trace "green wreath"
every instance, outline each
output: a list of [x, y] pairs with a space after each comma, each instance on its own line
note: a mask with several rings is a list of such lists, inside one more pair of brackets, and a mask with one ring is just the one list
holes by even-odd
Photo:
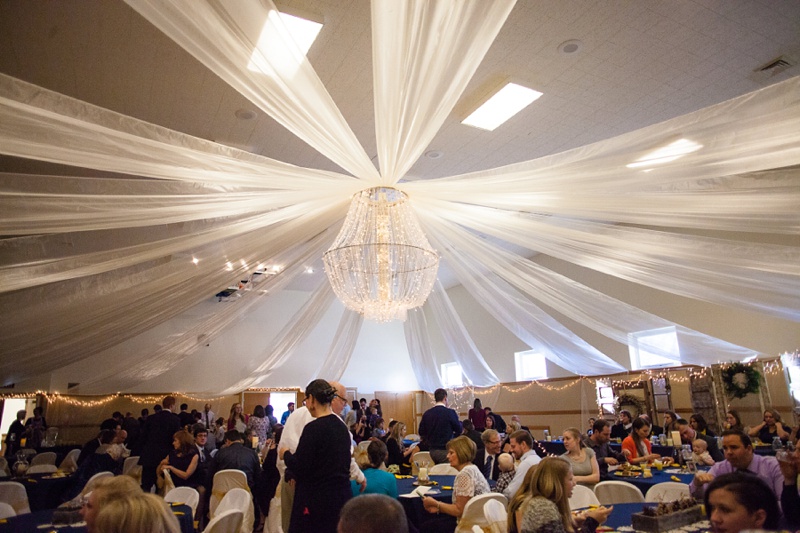
[[721, 376], [726, 393], [729, 397], [736, 398], [742, 398], [751, 393], [758, 393], [760, 388], [761, 374], [752, 366], [741, 363], [733, 363], [721, 371]]
[[646, 405], [643, 399], [629, 394], [623, 394], [618, 396], [615, 402], [615, 413], [618, 415], [623, 408], [623, 406], [631, 406], [635, 407], [637, 412], [634, 414], [634, 418], [640, 414], [648, 412], [647, 411]]

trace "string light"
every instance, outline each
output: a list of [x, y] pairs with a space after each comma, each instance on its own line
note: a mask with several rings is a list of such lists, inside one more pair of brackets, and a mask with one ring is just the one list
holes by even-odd
[[[161, 404], [165, 395], [139, 395], [115, 393], [101, 398], [96, 398], [89, 400], [82, 400], [75, 396], [69, 395], [64, 395], [56, 392], [52, 393], [40, 390], [26, 393], [10, 393], [0, 394], [0, 399], [25, 399], [34, 396], [41, 396], [51, 403], [61, 402], [71, 406], [82, 407], [96, 407], [106, 405], [111, 402], [118, 399], [124, 399], [141, 404]], [[201, 398], [182, 393], [170, 393], [174, 396], [184, 398], [193, 401], [205, 403], [222, 400], [225, 396], [210, 398]]]

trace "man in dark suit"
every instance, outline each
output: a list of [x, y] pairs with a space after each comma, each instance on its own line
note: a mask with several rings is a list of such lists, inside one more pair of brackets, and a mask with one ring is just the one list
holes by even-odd
[[181, 425], [183, 428], [194, 425], [195, 422], [194, 417], [188, 410], [188, 404], [185, 403], [180, 405], [180, 411], [178, 415]]
[[691, 445], [695, 439], [699, 439], [704, 440], [708, 446], [707, 450], [715, 462], [722, 462], [725, 458], [721, 451], [720, 451], [715, 438], [704, 435], [697, 432], [692, 428], [687, 420], [681, 418], [677, 420], [677, 424], [681, 437], [682, 443]]
[[446, 446], [447, 442], [461, 434], [462, 428], [457, 415], [455, 411], [447, 407], [447, 390], [439, 388], [434, 392], [435, 406], [425, 412], [421, 420], [418, 432], [423, 443], [430, 452], [432, 460], [437, 464], [446, 462]]
[[613, 426], [611, 430], [611, 439], [617, 439], [624, 440], [631, 432], [633, 419], [630, 411], [625, 410], [620, 410], [618, 423]]
[[481, 438], [481, 433], [475, 430], [473, 423], [468, 419], [461, 420], [463, 431], [462, 435], [466, 436], [476, 444], [476, 448], [479, 452], [484, 446], [483, 442]]
[[173, 437], [175, 433], [181, 429], [180, 418], [171, 411], [174, 407], [176, 401], [173, 396], [166, 396], [162, 402], [163, 409], [149, 416], [146, 420], [140, 437], [141, 449], [139, 463], [142, 467], [142, 489], [149, 493], [157, 478], [156, 469], [158, 465], [169, 453], [172, 448]]
[[500, 454], [502, 445], [502, 440], [499, 433], [493, 429], [487, 429], [481, 435], [481, 439], [484, 447], [478, 450], [473, 464], [477, 466], [488, 480], [497, 480], [499, 476], [499, 468], [497, 462], [498, 455]]
[[252, 491], [255, 486], [255, 481], [261, 470], [261, 466], [256, 451], [251, 448], [244, 447], [244, 438], [242, 434], [235, 430], [231, 430], [225, 433], [225, 444], [215, 455], [211, 466], [209, 470], [209, 481], [213, 483], [213, 476], [219, 471], [227, 469], [235, 469], [244, 472], [247, 478], [247, 482]]

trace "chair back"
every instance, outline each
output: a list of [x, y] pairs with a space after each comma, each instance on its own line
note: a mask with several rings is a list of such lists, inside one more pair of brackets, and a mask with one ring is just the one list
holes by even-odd
[[489, 500], [484, 505], [484, 515], [488, 523], [488, 525], [492, 533], [506, 533], [508, 529], [507, 524], [507, 520], [508, 516], [506, 506], [502, 503], [496, 500]]
[[585, 486], [580, 485], [576, 485], [573, 489], [572, 497], [569, 498], [569, 504], [571, 510], [583, 508], [592, 505], [601, 505], [593, 490]]
[[39, 453], [32, 458], [30, 462], [30, 466], [41, 465], [51, 465], [55, 466], [57, 456], [55, 452], [43, 452]]
[[174, 488], [165, 495], [164, 500], [169, 503], [183, 503], [191, 508], [193, 517], [199, 503], [199, 493], [195, 488], [183, 486]]
[[46, 429], [44, 437], [43, 446], [52, 447], [56, 445], [56, 443], [59, 431], [59, 428], [51, 426]]
[[210, 520], [203, 533], [232, 533], [241, 530], [243, 519], [243, 513], [237, 509], [230, 509], [216, 516]]
[[239, 470], [233, 469], [219, 470], [214, 476], [211, 495], [209, 503], [209, 516], [213, 519], [217, 508], [228, 491], [234, 488], [240, 488], [249, 492], [249, 488], [247, 484], [247, 479], [245, 473]]
[[0, 502], [6, 503], [12, 507], [17, 515], [31, 513], [27, 493], [24, 486], [21, 483], [9, 481], [10, 482], [0, 482]]
[[651, 487], [645, 495], [645, 502], [669, 502], [679, 500], [684, 497], [690, 497], [690, 488], [688, 484], [671, 481], [659, 483]]
[[643, 503], [645, 500], [640, 490], [634, 485], [627, 482], [615, 480], [602, 481], [595, 486], [594, 491], [595, 494], [602, 505], [611, 505], [621, 503]]
[[77, 470], [77, 459], [80, 454], [81, 449], [71, 449], [62, 461], [58, 468], [64, 472], [73, 472]]
[[476, 525], [482, 528], [490, 525], [485, 515], [484, 507], [487, 502], [493, 500], [498, 501], [505, 509], [508, 505], [508, 501], [504, 495], [500, 493], [487, 493], [471, 497], [465, 506], [461, 517], [455, 530], [455, 533], [468, 533], [472, 531], [472, 527]]
[[47, 464], [38, 464], [32, 466], [27, 469], [26, 474], [33, 474], [54, 473], [59, 469], [55, 465]]
[[99, 480], [109, 477], [113, 477], [115, 475], [111, 472], [107, 471], [103, 471], [95, 474], [90, 478], [86, 484], [81, 492], [82, 495], [85, 495], [92, 491]]
[[240, 488], [233, 488], [227, 492], [217, 508], [215, 514], [219, 514], [230, 509], [235, 509], [243, 512], [243, 517], [241, 529], [241, 533], [251, 533], [253, 529], [254, 517], [254, 513], [253, 500], [250, 492]]
[[12, 506], [4, 502], [0, 502], [0, 519], [4, 519], [16, 516], [16, 512]]
[[418, 451], [412, 454], [411, 461], [412, 471], [412, 475], [418, 475], [418, 468], [417, 464], [421, 464], [426, 463], [429, 465], [433, 465], [434, 463], [428, 451]]
[[10, 475], [10, 471], [8, 463], [6, 458], [1, 456], [0, 457], [0, 477], [9, 477]]
[[132, 469], [138, 465], [140, 457], [138, 456], [130, 456], [124, 460], [122, 471], [122, 475], [128, 475]]
[[458, 470], [446, 463], [440, 463], [442, 464], [437, 464], [430, 468], [428, 472], [431, 475], [458, 475]]

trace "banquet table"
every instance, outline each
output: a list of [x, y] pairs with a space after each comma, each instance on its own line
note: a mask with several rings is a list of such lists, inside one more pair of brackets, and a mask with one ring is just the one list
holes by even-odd
[[[615, 504], [611, 513], [603, 526], [619, 531], [633, 531], [631, 516], [635, 513], [641, 512], [645, 506], [651, 506], [657, 504], [645, 503], [624, 503], [622, 504]], [[703, 532], [708, 531], [710, 527], [707, 520], [703, 520], [690, 525], [680, 528], [685, 531], [696, 531]]]
[[[417, 481], [416, 477], [406, 476], [396, 479], [399, 498], [398, 498], [405, 511], [408, 521], [418, 528], [421, 524], [435, 515], [426, 512], [422, 504], [422, 498], [417, 496], [409, 497], [403, 497], [415, 491], [418, 487], [413, 484]], [[449, 475], [432, 475], [428, 477], [439, 484], [430, 488], [440, 491], [438, 494], [425, 494], [437, 500], [448, 503], [452, 501], [452, 488], [455, 476]]]
[[678, 469], [672, 468], [668, 468], [661, 471], [651, 468], [652, 478], [644, 478], [643, 476], [633, 477], [627, 477], [617, 476], [612, 474], [609, 479], [623, 481], [633, 484], [645, 495], [650, 488], [656, 484], [669, 481], [673, 481], [672, 476], [677, 477], [680, 482], [687, 484], [691, 483], [695, 475], [694, 473], [684, 472]]
[[28, 498], [30, 507], [32, 511], [38, 511], [48, 509], [52, 509], [63, 503], [62, 497], [68, 487], [72, 484], [75, 477], [74, 475], [60, 476], [55, 476], [52, 474], [33, 474], [20, 477], [11, 478], [10, 481], [15, 481], [21, 483], [25, 488]]
[[[87, 533], [85, 522], [67, 526], [60, 526], [56, 527], [52, 525], [52, 520], [55, 509], [47, 509], [0, 520], [0, 533], [6, 532], [11, 533], [49, 533], [53, 532], [64, 533]], [[191, 507], [183, 504], [170, 505], [172, 511], [178, 519], [182, 533], [194, 533], [194, 527]]]

